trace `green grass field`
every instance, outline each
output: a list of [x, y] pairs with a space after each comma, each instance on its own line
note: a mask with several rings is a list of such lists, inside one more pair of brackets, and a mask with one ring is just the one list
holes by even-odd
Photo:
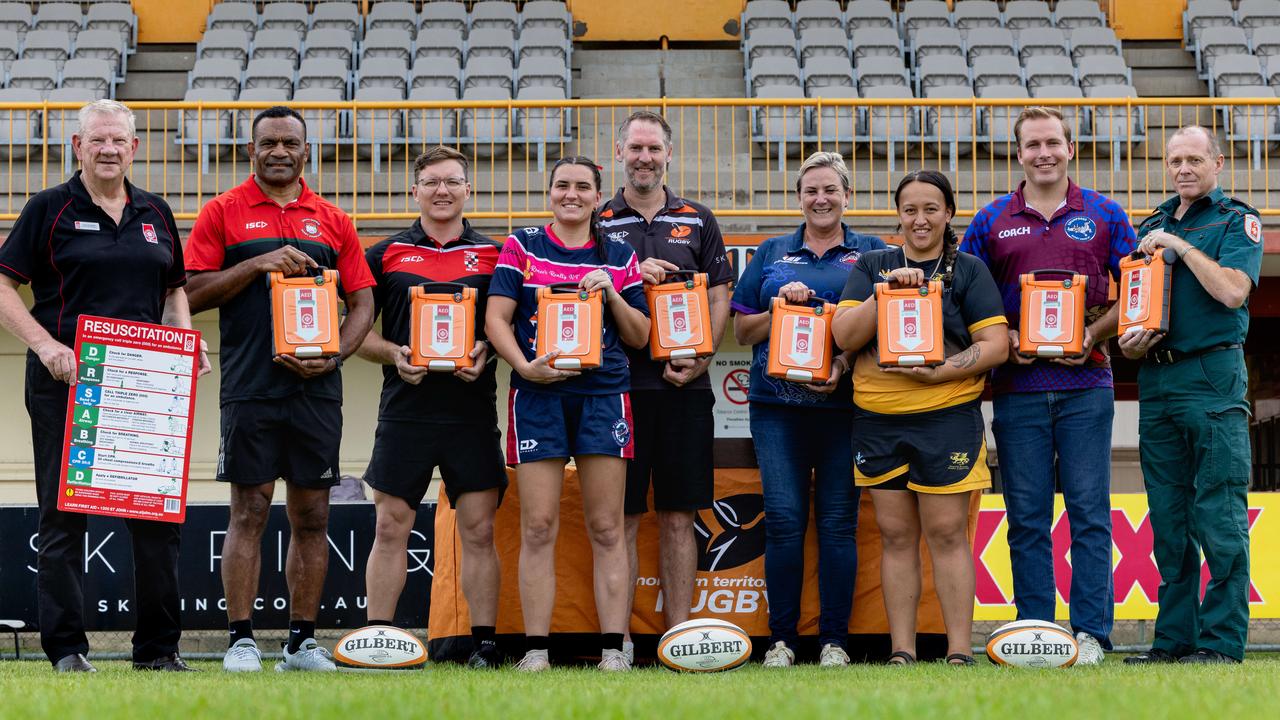
[[218, 663], [200, 662], [201, 674], [169, 675], [136, 673], [125, 662], [99, 662], [100, 673], [90, 676], [55, 676], [43, 662], [0, 662], [0, 717], [4, 720], [64, 718], [82, 720], [278, 717], [307, 718], [442, 718], [523, 720], [527, 718], [738, 718], [742, 717], [956, 719], [1052, 720], [1059, 716], [1074, 719], [1199, 718], [1218, 720], [1250, 720], [1272, 716], [1280, 691], [1280, 657], [1257, 655], [1241, 666], [1136, 668], [1123, 666], [1116, 656], [1100, 667], [1050, 671], [1020, 671], [996, 668], [981, 660], [976, 668], [956, 668], [924, 663], [908, 668], [857, 665], [843, 670], [824, 670], [811, 666], [771, 672], [754, 666], [719, 675], [679, 675], [656, 668], [639, 669], [625, 675], [607, 675], [589, 669], [559, 669], [535, 677], [508, 671], [481, 674], [452, 666], [387, 674], [285, 675], [268, 672], [253, 677], [223, 674]]

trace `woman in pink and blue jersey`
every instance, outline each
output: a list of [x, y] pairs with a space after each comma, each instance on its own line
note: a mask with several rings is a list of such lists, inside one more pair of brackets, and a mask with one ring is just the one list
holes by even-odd
[[[555, 220], [544, 227], [529, 227], [514, 231], [505, 244], [492, 277], [485, 330], [497, 353], [512, 366], [508, 434], [508, 463], [516, 465], [522, 529], [518, 578], [528, 650], [516, 669], [536, 671], [548, 669], [548, 639], [555, 596], [555, 548], [564, 465], [571, 456], [576, 461], [583, 500], [585, 522], [593, 553], [595, 601], [602, 634], [601, 670], [627, 670], [630, 666], [621, 649], [626, 626], [629, 585], [627, 553], [622, 539], [626, 460], [632, 456], [632, 422], [629, 404], [630, 373], [622, 344], [641, 349], [648, 341], [649, 319], [637, 257], [627, 242], [603, 239], [596, 231], [595, 209], [601, 202], [600, 168], [588, 158], [572, 157], [559, 160], [552, 169], [548, 201]], [[536, 357], [537, 289], [558, 283], [575, 283], [584, 290], [602, 292], [605, 306], [600, 367], [582, 372], [552, 367], [557, 351]]]

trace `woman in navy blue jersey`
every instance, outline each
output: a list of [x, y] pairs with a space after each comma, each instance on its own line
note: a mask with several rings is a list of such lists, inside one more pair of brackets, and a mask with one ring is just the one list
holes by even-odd
[[803, 163], [796, 178], [796, 193], [805, 221], [796, 231], [764, 241], [737, 284], [731, 303], [735, 336], [741, 344], [754, 346], [749, 395], [751, 430], [761, 476], [766, 518], [765, 574], [769, 589], [770, 640], [764, 663], [767, 668], [793, 665], [804, 573], [804, 543], [810, 509], [810, 477], [819, 552], [819, 625], [820, 665], [842, 666], [849, 661], [845, 650], [857, 559], [854, 538], [859, 497], [851, 479], [850, 435], [852, 431], [848, 356], [837, 355], [831, 381], [821, 385], [801, 384], [771, 377], [765, 373], [770, 349], [771, 302], [776, 296], [798, 304], [814, 299], [836, 304], [849, 274], [864, 253], [885, 246], [879, 238], [854, 232], [841, 221], [851, 193], [851, 176], [839, 153], [816, 152]]
[[[578, 469], [586, 525], [593, 552], [595, 600], [602, 634], [601, 670], [628, 670], [630, 665], [622, 652], [622, 638], [627, 626], [628, 562], [622, 535], [626, 460], [632, 456], [632, 423], [628, 396], [630, 376], [622, 343], [638, 349], [648, 343], [649, 319], [637, 257], [627, 242], [605, 240], [596, 232], [595, 209], [601, 202], [600, 168], [588, 158], [574, 157], [559, 160], [552, 169], [549, 199], [554, 221], [546, 226], [523, 228], [510, 235], [500, 255], [491, 285], [485, 329], [495, 349], [512, 367], [508, 435], [508, 463], [516, 465], [522, 529], [519, 580], [528, 650], [516, 668], [532, 672], [548, 669], [548, 640], [555, 595], [555, 545], [564, 465], [573, 456]], [[537, 289], [558, 283], [575, 283], [584, 290], [602, 292], [604, 301], [601, 367], [583, 372], [553, 367], [556, 351], [536, 357]]]

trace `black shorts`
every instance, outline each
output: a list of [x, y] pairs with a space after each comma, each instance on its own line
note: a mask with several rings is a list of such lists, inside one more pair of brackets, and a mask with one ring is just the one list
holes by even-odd
[[260, 485], [282, 478], [301, 487], [323, 490], [339, 483], [339, 449], [342, 431], [342, 409], [340, 400], [316, 398], [300, 393], [282, 399], [239, 401], [224, 404], [221, 409], [221, 436], [216, 480], [246, 485]]
[[455, 506], [459, 497], [464, 493], [499, 489], [499, 503], [508, 483], [501, 447], [500, 435], [496, 427], [488, 426], [412, 423], [381, 420], [377, 426], [371, 460], [364, 476], [365, 482], [380, 492], [403, 499], [416, 510], [423, 500], [436, 468], [440, 468], [446, 494], [451, 504]]
[[985, 425], [978, 400], [961, 405], [932, 411], [900, 415], [879, 414], [855, 407], [853, 441], [855, 482], [859, 486], [882, 490], [910, 490], [923, 493], [950, 494], [991, 487], [991, 480], [985, 445]]
[[714, 499], [714, 462], [713, 457], [714, 423], [713, 413], [714, 395], [709, 389], [674, 390], [640, 390], [631, 392], [635, 443], [634, 454], [628, 465], [624, 512], [629, 515], [648, 511], [647, 497], [652, 479], [655, 509], [662, 511], [694, 511], [711, 507]]

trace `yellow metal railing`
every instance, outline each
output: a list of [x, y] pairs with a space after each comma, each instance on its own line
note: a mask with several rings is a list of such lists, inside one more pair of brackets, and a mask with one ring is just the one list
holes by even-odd
[[[855, 176], [850, 216], [891, 216], [893, 188], [906, 170], [924, 167], [948, 171], [956, 188], [960, 215], [967, 215], [1016, 186], [1022, 177], [1011, 135], [1019, 109], [1032, 103], [1057, 106], [1067, 114], [1078, 146], [1070, 171], [1076, 181], [1107, 194], [1138, 216], [1173, 193], [1161, 163], [1165, 140], [1180, 125], [1198, 121], [1220, 133], [1227, 158], [1221, 185], [1268, 215], [1280, 215], [1280, 202], [1272, 198], [1271, 156], [1280, 148], [1280, 98], [899, 99], [742, 99], [661, 98], [557, 101], [288, 103], [308, 117], [314, 158], [305, 175], [312, 187], [360, 220], [405, 220], [418, 214], [410, 195], [412, 158], [423, 148], [441, 142], [457, 146], [471, 159], [474, 194], [470, 215], [478, 219], [519, 220], [545, 216], [546, 173], [557, 156], [587, 154], [605, 167], [605, 195], [625, 182], [621, 165], [614, 161], [614, 129], [634, 109], [660, 110], [672, 125], [675, 148], [667, 183], [686, 196], [708, 204], [718, 215], [745, 219], [795, 217], [794, 174], [804, 156], [819, 149], [842, 152]], [[269, 102], [130, 102], [138, 118], [140, 142], [131, 176], [135, 183], [167, 198], [179, 219], [193, 219], [204, 202], [247, 178], [252, 166], [244, 152], [249, 118]], [[69, 146], [77, 105], [45, 102], [0, 104], [0, 167], [0, 220], [14, 219], [29, 195], [63, 180], [74, 165]]]

